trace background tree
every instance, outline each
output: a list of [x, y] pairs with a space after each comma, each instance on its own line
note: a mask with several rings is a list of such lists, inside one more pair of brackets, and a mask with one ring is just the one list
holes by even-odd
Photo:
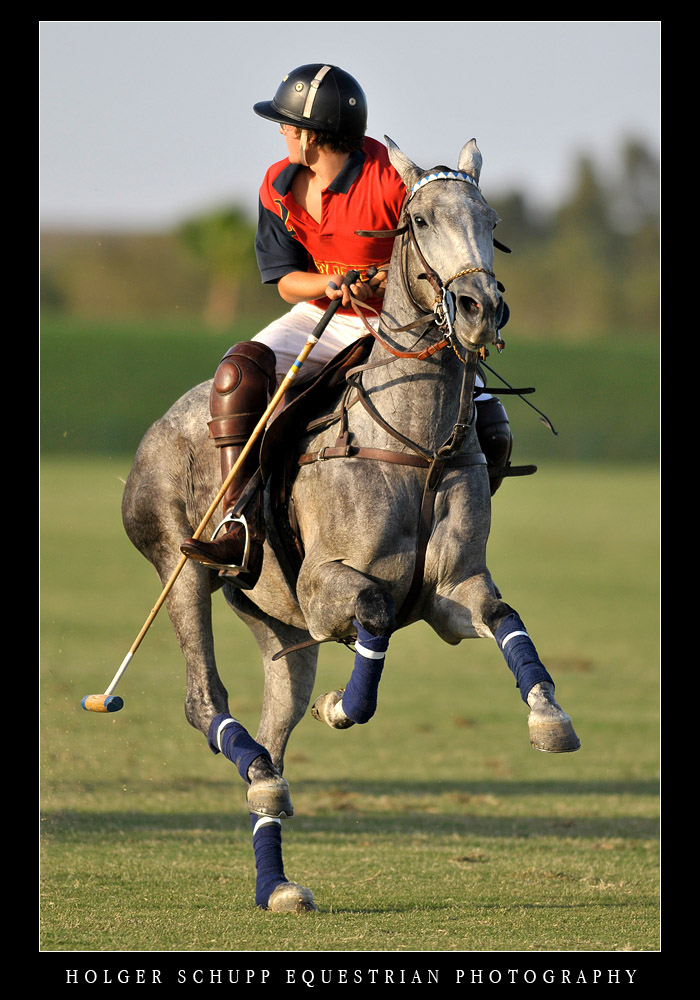
[[186, 221], [180, 226], [178, 233], [183, 242], [200, 261], [207, 271], [209, 286], [204, 312], [205, 321], [215, 329], [223, 329], [231, 325], [237, 316], [242, 283], [251, 279], [260, 284], [254, 249], [255, 226], [241, 209], [236, 206], [228, 206]]
[[[573, 166], [568, 191], [553, 209], [534, 202], [528, 191], [489, 192], [489, 199], [501, 218], [495, 236], [513, 250], [512, 254], [497, 253], [498, 278], [504, 283], [513, 318], [504, 332], [506, 341], [516, 338], [605, 341], [614, 338], [658, 337], [660, 300], [659, 162], [657, 153], [638, 140], [623, 140], [604, 164], [582, 156]], [[232, 205], [194, 217], [168, 232], [42, 232], [41, 297], [43, 310], [84, 318], [172, 319], [180, 323], [204, 317], [212, 330], [228, 333], [234, 322], [242, 337], [260, 329], [280, 312], [281, 306], [275, 286], [261, 284], [254, 253], [255, 226], [246, 209]]]
[[513, 323], [505, 331], [505, 339], [522, 333], [534, 337], [577, 339], [657, 335], [660, 298], [659, 160], [640, 142], [630, 141], [624, 145], [613, 173], [605, 172], [586, 155], [578, 158], [569, 193], [554, 212], [539, 214], [522, 194], [512, 193], [491, 200], [502, 219], [495, 235], [514, 250], [512, 256], [498, 255], [498, 275], [506, 286], [506, 297], [513, 310]]

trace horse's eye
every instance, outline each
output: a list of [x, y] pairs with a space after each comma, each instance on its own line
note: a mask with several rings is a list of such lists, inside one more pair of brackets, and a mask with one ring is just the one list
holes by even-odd
[[428, 224], [425, 219], [421, 216], [418, 215], [414, 217], [415, 224], [420, 228], [425, 228]]

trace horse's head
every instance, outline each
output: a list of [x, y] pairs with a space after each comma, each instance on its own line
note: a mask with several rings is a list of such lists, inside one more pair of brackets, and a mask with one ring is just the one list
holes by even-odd
[[494, 272], [494, 250], [493, 231], [498, 219], [497, 213], [487, 204], [478, 187], [482, 157], [473, 138], [462, 148], [456, 171], [440, 166], [426, 172], [417, 166], [386, 136], [391, 163], [404, 180], [408, 193], [403, 222], [408, 225], [409, 246], [402, 265], [406, 271], [407, 284], [416, 303], [429, 313], [434, 309], [436, 295], [447, 293], [445, 306], [454, 313], [453, 334], [463, 347], [471, 351], [496, 341], [503, 303]]

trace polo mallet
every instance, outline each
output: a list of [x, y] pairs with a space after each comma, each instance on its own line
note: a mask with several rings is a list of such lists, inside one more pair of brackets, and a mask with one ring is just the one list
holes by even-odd
[[[280, 401], [316, 344], [343, 300], [339, 298], [332, 301], [312, 333], [308, 337], [304, 347], [284, 378], [231, 470], [192, 537], [199, 538], [224, 496], [241, 465], [265, 427]], [[95, 712], [117, 712], [123, 707], [123, 699], [112, 694], [187, 561], [187, 557], [183, 555], [161, 593], [159, 598], [149, 615], [109, 686], [103, 694], [86, 695], [80, 703], [85, 710]], [[359, 279], [359, 272], [351, 271], [342, 278], [342, 284], [351, 285]]]

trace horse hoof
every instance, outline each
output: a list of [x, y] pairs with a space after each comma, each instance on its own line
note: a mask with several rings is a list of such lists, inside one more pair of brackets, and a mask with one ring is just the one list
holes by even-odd
[[246, 797], [249, 811], [257, 815], [279, 818], [291, 817], [294, 812], [290, 796], [288, 782], [282, 776], [253, 781], [248, 789]]
[[542, 723], [528, 720], [529, 724], [530, 742], [534, 749], [550, 753], [574, 752], [580, 749], [581, 744], [569, 717], [565, 715], [559, 722]]
[[527, 702], [531, 709], [528, 722], [531, 745], [537, 750], [552, 753], [574, 752], [580, 748], [581, 743], [573, 727], [571, 718], [563, 711], [554, 698], [554, 687], [546, 681], [535, 685], [528, 695]]
[[346, 729], [356, 724], [347, 717], [343, 711], [341, 702], [343, 693], [342, 689], [321, 696], [312, 704], [311, 714], [316, 720], [324, 722], [334, 729]]
[[296, 913], [317, 912], [312, 893], [309, 889], [287, 881], [277, 886], [268, 899], [267, 910], [273, 912], [287, 912]]

